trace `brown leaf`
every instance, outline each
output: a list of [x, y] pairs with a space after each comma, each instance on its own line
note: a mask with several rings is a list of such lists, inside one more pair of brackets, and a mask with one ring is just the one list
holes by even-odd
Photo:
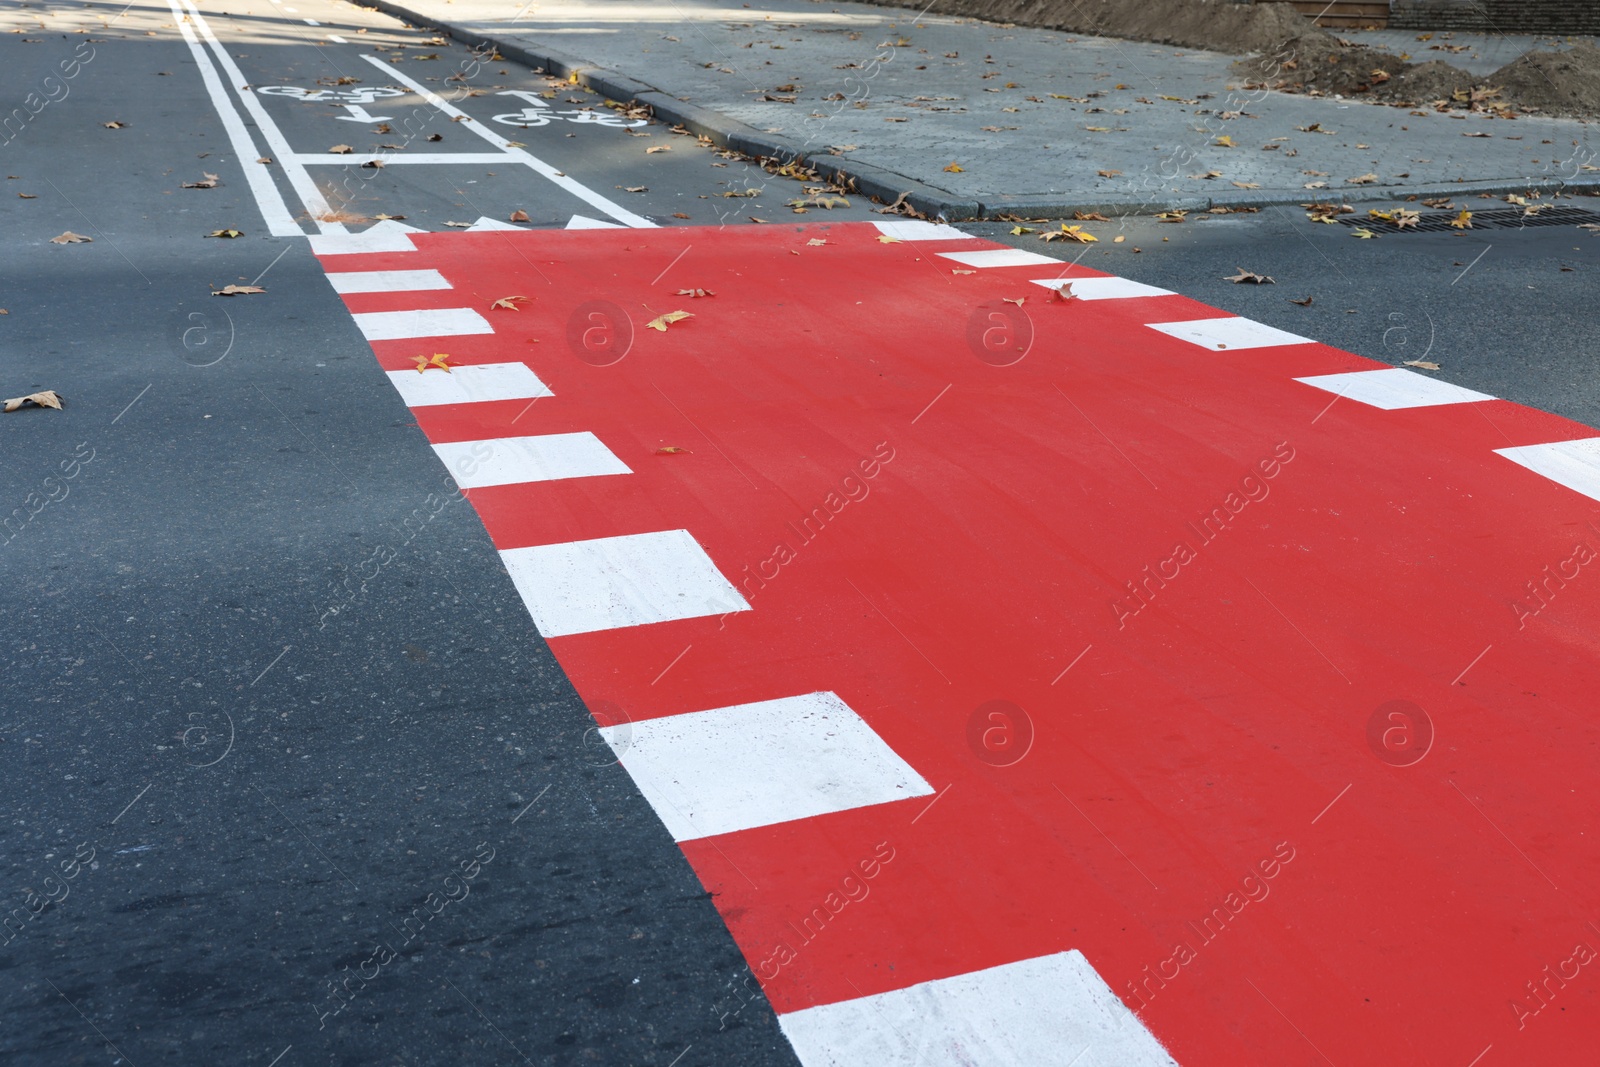
[[360, 165], [365, 168], [376, 169], [382, 169], [385, 165], [385, 161], [377, 159], [370, 159]]
[[1451, 227], [1457, 229], [1473, 229], [1471, 220], [1473, 216], [1472, 212], [1468, 210], [1461, 210], [1455, 218], [1451, 220]]
[[50, 239], [51, 243], [63, 244], [80, 243], [90, 243], [93, 239], [89, 237], [75, 233], [69, 230], [58, 236]]
[[626, 191], [633, 193], [640, 193], [648, 191], [648, 186], [642, 186], [624, 187], [618, 186], [618, 188], [622, 188]]
[[439, 142], [443, 140], [442, 134], [435, 133], [427, 136], [427, 141], [432, 142]]
[[469, 228], [475, 223], [455, 221], [446, 221], [445, 225], [449, 227], [460, 228]]
[[1369, 173], [1358, 177], [1346, 179], [1347, 183], [1352, 184], [1372, 184], [1377, 183], [1380, 179], [1375, 173]]
[[671, 146], [659, 145], [646, 148], [646, 154], [656, 154], [671, 151]]
[[1123, 172], [1119, 170], [1099, 170], [1097, 172], [1098, 176], [1106, 178], [1121, 176]]
[[701, 288], [694, 288], [690, 289], [680, 289], [674, 294], [681, 296], [688, 296], [692, 298], [711, 297], [715, 296], [714, 292]]
[[1312, 306], [1315, 298], [1309, 296], [1302, 300], [1290, 300], [1291, 303], [1301, 306], [1307, 307]]
[[1238, 284], [1248, 283], [1253, 284], [1275, 284], [1273, 278], [1248, 271], [1239, 266], [1237, 275], [1227, 277], [1223, 280], [1228, 280]]
[[219, 290], [212, 291], [212, 296], [229, 296], [266, 293], [264, 288], [248, 285], [242, 285], [230, 284]]
[[687, 213], [677, 212], [673, 213], [672, 217], [682, 219], [689, 219], [690, 217]]
[[206, 189], [215, 188], [219, 183], [219, 176], [208, 172], [203, 172], [204, 177], [201, 181], [195, 182], [187, 182], [181, 183], [181, 188], [191, 189]]
[[392, 127], [387, 123], [380, 123], [372, 132], [375, 134], [389, 134], [393, 132]]
[[824, 239], [816, 238], [812, 238], [807, 241], [807, 246], [819, 246], [826, 245], [828, 242]]
[[1230, 184], [1242, 189], [1257, 189], [1261, 187], [1259, 183], [1234, 181]]
[[1081, 226], [1069, 226], [1063, 222], [1060, 231], [1043, 233], [1038, 236], [1043, 241], [1066, 240], [1078, 243], [1096, 243], [1099, 239], [1089, 233], [1085, 232]]
[[327, 151], [331, 154], [349, 154], [353, 152], [353, 148], [345, 144], [338, 144], [330, 147]]
[[1156, 218], [1161, 221], [1168, 223], [1183, 223], [1186, 219], [1187, 211], [1181, 210], [1174, 210], [1165, 212], [1157, 213]]
[[236, 238], [243, 235], [242, 231], [234, 229], [220, 229], [208, 233], [202, 236], [213, 238]]
[[680, 310], [666, 313], [646, 323], [647, 328], [666, 333], [669, 325], [693, 316], [692, 313]]
[[54, 390], [45, 390], [20, 397], [7, 399], [3, 402], [3, 411], [12, 412], [29, 405], [45, 408], [62, 409], [61, 397]]
[[1403, 365], [1428, 370], [1440, 370], [1441, 368], [1439, 364], [1430, 361], [1415, 360], [1411, 361], [1404, 361]]
[[397, 215], [384, 213], [380, 213], [373, 216], [375, 220], [383, 221], [390, 220], [402, 220], [406, 219], [406, 215]]
[[492, 308], [499, 308], [507, 310], [517, 311], [521, 309], [517, 305], [517, 301], [528, 301], [530, 298], [524, 295], [515, 295], [501, 298], [495, 301], [491, 305]]
[[659, 455], [692, 454], [691, 450], [676, 446], [665, 446], [656, 450], [654, 454]]
[[19, 198], [28, 199], [33, 199], [38, 198], [36, 194], [19, 193], [20, 192], [17, 194]]
[[1094, 212], [1075, 211], [1073, 217], [1077, 221], [1093, 221], [1110, 222], [1108, 218], [1098, 213]]
[[1063, 283], [1060, 287], [1054, 290], [1055, 299], [1062, 301], [1069, 301], [1079, 299], [1076, 293], [1072, 292], [1072, 282], [1068, 281]]
[[125, 128], [126, 124], [120, 121], [114, 120], [102, 123], [103, 127], [110, 129], [120, 129]]
[[527, 222], [531, 221], [529, 216], [523, 209], [517, 209], [512, 212], [509, 217], [509, 221], [514, 222]]
[[1025, 297], [1019, 298], [1002, 298], [1002, 302], [1012, 303], [1019, 307], [1022, 307], [1025, 301]]
[[274, 161], [269, 157], [260, 157], [255, 161], [259, 164], [270, 164]]

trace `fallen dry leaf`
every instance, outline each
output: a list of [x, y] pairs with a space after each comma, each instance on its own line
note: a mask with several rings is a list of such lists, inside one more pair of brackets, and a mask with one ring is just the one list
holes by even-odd
[[890, 243], [901, 243], [899, 238], [888, 235], [880, 234], [876, 238], [879, 243], [889, 244]]
[[693, 288], [691, 289], [681, 289], [676, 291], [675, 295], [684, 296], [688, 296], [692, 298], [711, 297], [715, 296], [714, 292], [701, 288]]
[[266, 293], [264, 288], [248, 285], [240, 285], [230, 284], [219, 290], [212, 291], [212, 296], [229, 296]]
[[329, 148], [328, 152], [332, 154], [349, 154], [353, 152], [353, 148], [345, 144], [337, 144]]
[[1450, 197], [1442, 197], [1441, 198], [1425, 199], [1421, 202], [1428, 207], [1438, 209], [1453, 209], [1454, 205]]
[[475, 223], [455, 221], [446, 221], [444, 224], [449, 227], [460, 228], [469, 228]]
[[521, 309], [517, 305], [517, 301], [528, 301], [530, 298], [524, 295], [514, 295], [501, 298], [495, 301], [491, 305], [492, 308], [499, 308], [507, 310], [517, 311]]
[[270, 164], [274, 161], [269, 157], [260, 157], [255, 161], [259, 164]]
[[1238, 284], [1248, 283], [1253, 284], [1275, 284], [1273, 278], [1248, 271], [1239, 266], [1237, 275], [1227, 277], [1223, 280], [1228, 280]]
[[377, 159], [372, 159], [362, 163], [361, 167], [372, 169], [382, 169], [385, 165], [385, 161]]
[[1324, 181], [1319, 181], [1315, 182], [1307, 183], [1302, 186], [1306, 189], [1320, 189], [1327, 188], [1328, 183]]
[[1123, 172], [1119, 170], [1099, 170], [1097, 172], [1098, 176], [1106, 178], [1121, 176]]
[[1260, 183], [1234, 181], [1230, 184], [1242, 189], [1257, 189], [1261, 188]]
[[1373, 184], [1379, 182], [1379, 177], [1373, 173], [1369, 173], [1358, 177], [1346, 179], [1347, 183], [1352, 184]]
[[826, 196], [818, 195], [786, 202], [786, 205], [798, 210], [813, 207], [819, 207], [831, 210], [837, 206], [849, 207], [849, 201], [843, 196]]
[[651, 146], [646, 149], [646, 154], [653, 154], [672, 151], [671, 150], [670, 146], [662, 145], [658, 146]]
[[529, 216], [523, 209], [517, 209], [512, 212], [509, 217], [509, 221], [514, 222], [527, 222], [531, 221]]
[[432, 142], [439, 142], [443, 140], [442, 134], [435, 133], [427, 136], [427, 141]]
[[1429, 370], [1440, 370], [1441, 368], [1439, 364], [1430, 361], [1414, 360], [1412, 361], [1404, 361], [1403, 365], [1406, 366]]
[[637, 186], [627, 187], [617, 186], [627, 192], [636, 193], [640, 193], [648, 191], [648, 186]]
[[952, 162], [943, 168], [943, 172], [956, 173], [960, 173], [965, 170], [957, 162]]
[[1060, 231], [1039, 234], [1041, 240], [1049, 241], [1056, 240], [1066, 240], [1079, 243], [1096, 243], [1098, 238], [1084, 231], [1081, 226], [1073, 226], [1063, 223]]
[[680, 310], [676, 310], [662, 315], [646, 323], [646, 327], [665, 333], [669, 325], [693, 316], [692, 313]]
[[451, 358], [449, 354], [443, 353], [435, 353], [431, 357], [421, 354], [411, 357], [417, 362], [416, 370], [420, 373], [432, 368], [441, 369], [448, 373], [452, 370], [447, 361]]
[[819, 246], [826, 245], [828, 242], [824, 239], [816, 238], [812, 238], [807, 241], [807, 246]]
[[966, 275], [975, 274], [976, 271], [968, 269], [961, 269], [958, 268], [950, 270], [953, 275]]
[[689, 219], [690, 217], [688, 214], [680, 212], [675, 212], [671, 217], [682, 219]]
[[120, 129], [125, 128], [126, 124], [120, 121], [114, 120], [102, 123], [103, 127], [110, 129]]
[[1455, 218], [1451, 220], [1450, 224], [1452, 228], [1459, 229], [1469, 229], [1473, 228], [1471, 220], [1474, 214], [1469, 210], [1461, 210]]
[[1025, 301], [1025, 297], [1019, 298], [1002, 298], [1002, 302], [1011, 303], [1019, 307], [1022, 307]]
[[1075, 211], [1073, 216], [1075, 220], [1082, 221], [1091, 221], [1110, 222], [1108, 218], [1098, 213], [1094, 212]]
[[1378, 236], [1372, 229], [1364, 228], [1358, 228], [1352, 231], [1353, 236], [1359, 239], [1374, 239]]
[[654, 454], [659, 455], [692, 454], [691, 450], [676, 446], [665, 446], [656, 450]]
[[4, 412], [12, 412], [29, 405], [45, 408], [62, 409], [61, 398], [54, 390], [45, 390], [20, 397], [5, 399], [3, 406]]
[[1161, 221], [1168, 223], [1181, 223], [1185, 221], [1188, 212], [1184, 210], [1174, 210], [1165, 212], [1157, 213], [1156, 218]]
[[1306, 307], [1312, 306], [1315, 298], [1309, 296], [1301, 300], [1289, 300], [1290, 303]]
[[380, 213], [373, 216], [375, 220], [383, 221], [388, 220], [404, 220], [408, 216], [383, 213]]
[[1220, 147], [1232, 148], [1236, 146], [1229, 135], [1221, 135], [1216, 138], [1214, 145]]
[[1019, 225], [1011, 228], [1009, 232], [1012, 235], [1021, 235], [1036, 232], [1034, 228]]
[[214, 188], [218, 185], [220, 180], [218, 175], [207, 172], [203, 172], [204, 176], [202, 180], [197, 182], [187, 182], [181, 183], [181, 188], [190, 189], [207, 189]]
[[220, 229], [208, 233], [202, 236], [213, 238], [236, 238], [242, 236], [242, 231], [234, 229]]
[[89, 237], [75, 233], [69, 230], [58, 236], [50, 239], [51, 243], [63, 244], [80, 243], [90, 243], [93, 239]]
[[33, 199], [38, 198], [37, 194], [33, 194], [21, 193], [20, 192], [17, 194], [19, 198], [28, 199]]
[[1072, 282], [1066, 282], [1058, 288], [1054, 290], [1056, 300], [1069, 301], [1079, 299], [1076, 293], [1072, 291]]

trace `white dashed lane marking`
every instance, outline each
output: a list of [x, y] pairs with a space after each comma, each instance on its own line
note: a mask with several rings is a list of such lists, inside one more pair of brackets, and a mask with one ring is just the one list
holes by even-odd
[[540, 633], [547, 638], [748, 610], [749, 606], [687, 530], [679, 529], [503, 550], [501, 557]]
[[434, 444], [433, 448], [462, 489], [468, 489], [570, 478], [633, 473], [629, 468], [591, 432], [572, 433]]
[[1600, 502], [1600, 437], [1595, 437], [1494, 450], [1500, 455], [1575, 492]]
[[488, 334], [495, 332], [487, 320], [472, 308], [442, 308], [353, 314], [353, 319], [369, 341]]
[[1292, 334], [1243, 317], [1222, 317], [1170, 323], [1146, 324], [1149, 328], [1213, 351], [1254, 349], [1255, 348], [1314, 343], [1311, 339]]
[[974, 236], [948, 225], [912, 220], [903, 221], [875, 221], [874, 224], [881, 234], [905, 241], [932, 240], [975, 240]]
[[974, 268], [985, 268], [1040, 265], [1061, 266], [1062, 262], [1054, 258], [1018, 249], [1005, 248], [964, 252], [945, 252], [937, 253], [942, 257]]
[[1034, 279], [1031, 283], [1054, 290], [1070, 284], [1072, 294], [1079, 299], [1092, 301], [1097, 300], [1176, 295], [1171, 291], [1115, 276], [1089, 278], [1072, 278]]
[[419, 373], [414, 370], [389, 371], [386, 375], [409, 407], [417, 407], [502, 400], [529, 399], [554, 395], [525, 363], [499, 363], [455, 367], [447, 371], [432, 369]]
[[342, 295], [351, 294], [431, 290], [445, 290], [453, 287], [436, 269], [420, 270], [366, 271], [353, 272], [328, 273], [327, 276], [335, 291]]
[[779, 1015], [779, 1023], [806, 1067], [1069, 1067], [1176, 1067], [1176, 1062], [1106, 984], [1081, 953], [1075, 950], [1016, 962], [879, 994]]
[[1384, 410], [1390, 410], [1447, 405], [1497, 399], [1492, 396], [1401, 368], [1394, 368], [1297, 378], [1293, 380]]
[[600, 732], [678, 842], [932, 794], [933, 789], [833, 692], [814, 693], [604, 727]]

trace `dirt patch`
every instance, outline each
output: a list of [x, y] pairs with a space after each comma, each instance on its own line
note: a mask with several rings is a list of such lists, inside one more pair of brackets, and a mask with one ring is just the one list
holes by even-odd
[[[1310, 19], [1294, 11], [1292, 3], [1243, 4], [1233, 0], [998, 0], [935, 0], [930, 10], [938, 14], [978, 18], [988, 21], [1147, 41], [1232, 54], [1274, 51], [1280, 43], [1291, 38], [1313, 36], [1336, 46], [1336, 38], [1315, 28]], [[868, 0], [883, 6], [925, 9], [925, 4], [890, 0]]]
[[1476, 75], [1439, 60], [1413, 64], [1385, 51], [1348, 43], [1321, 33], [1288, 40], [1272, 51], [1280, 69], [1272, 77], [1261, 77], [1262, 57], [1235, 62], [1234, 73], [1253, 80], [1249, 88], [1269, 88], [1312, 95], [1338, 95], [1398, 106], [1473, 111], [1511, 117], [1523, 111], [1588, 118], [1600, 116], [1600, 48], [1586, 41], [1567, 51], [1533, 51], [1489, 75]]

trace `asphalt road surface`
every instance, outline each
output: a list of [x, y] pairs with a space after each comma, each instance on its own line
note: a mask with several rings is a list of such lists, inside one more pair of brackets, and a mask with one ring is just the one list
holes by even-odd
[[[472, 279], [483, 311], [502, 274], [549, 269], [576, 301], [651, 282], [666, 229], [886, 221], [863, 200], [825, 207], [805, 180], [775, 175], [550, 78], [342, 3], [203, 4], [203, 17], [174, 3], [17, 6], [6, 13], [0, 74], [5, 255], [0, 375], [8, 397], [55, 388], [67, 408], [4, 415], [3, 678], [0, 700], [0, 893], [12, 902], [0, 951], [0, 1059], [7, 1063], [798, 1064], [754, 975], [743, 927], [739, 865], [706, 837], [669, 828], [595, 726], [617, 726], [594, 680], [637, 670], [679, 684], [642, 645], [588, 646], [533, 617], [502, 561], [507, 523], [579, 522], [584, 507], [564, 498], [531, 518], [498, 519], [493, 494], [465, 499], [431, 445], [467, 437], [399, 396], [384, 374], [410, 358], [359, 329], [357, 300], [329, 288], [338, 243], [377, 217], [435, 234], [480, 227], [461, 253], [418, 241], [431, 266]], [[1597, 427], [1594, 236], [1571, 225], [1353, 237], [1274, 209], [1256, 215], [1089, 224], [1101, 242], [1069, 249], [987, 222], [965, 231], [1162, 288], [1383, 363], [1434, 362], [1442, 380]], [[1309, 1050], [1249, 1031], [1276, 1018], [1257, 1003], [1235, 1045], [1217, 1044], [1173, 994], [1142, 1016], [1183, 1064]], [[785, 1012], [853, 995], [821, 971], [765, 981]], [[889, 263], [797, 276], [838, 305], [899, 269]], [[827, 890], [779, 862], [798, 839], [772, 839], [752, 854], [799, 895]], [[650, 515], [705, 488], [652, 485], [610, 502]], [[630, 233], [562, 235], [547, 263], [535, 241], [490, 231], [504, 224], [526, 230], [618, 226]], [[589, 397], [618, 424], [656, 415], [629, 387]], [[1569, 1062], [1583, 1032], [1543, 1018], [1546, 1062]], [[558, 326], [513, 336], [524, 352], [564, 344]], [[1500, 1016], [1523, 983], [1509, 974], [1489, 1003]], [[754, 449], [725, 456], [732, 472], [758, 477]], [[715, 264], [737, 298], [740, 260], [730, 252]], [[863, 550], [850, 576], [868, 582], [884, 559]], [[1259, 287], [1222, 280], [1241, 267], [1276, 279]], [[739, 671], [731, 650], [692, 678]], [[886, 356], [882, 374], [898, 386], [916, 376]], [[1507, 1038], [1473, 1036], [1459, 1062]], [[210, 295], [230, 283], [267, 290], [226, 299]], [[1422, 1036], [1410, 1052], [1451, 1059]], [[1592, 991], [1569, 1002], [1593, 1019]]]

